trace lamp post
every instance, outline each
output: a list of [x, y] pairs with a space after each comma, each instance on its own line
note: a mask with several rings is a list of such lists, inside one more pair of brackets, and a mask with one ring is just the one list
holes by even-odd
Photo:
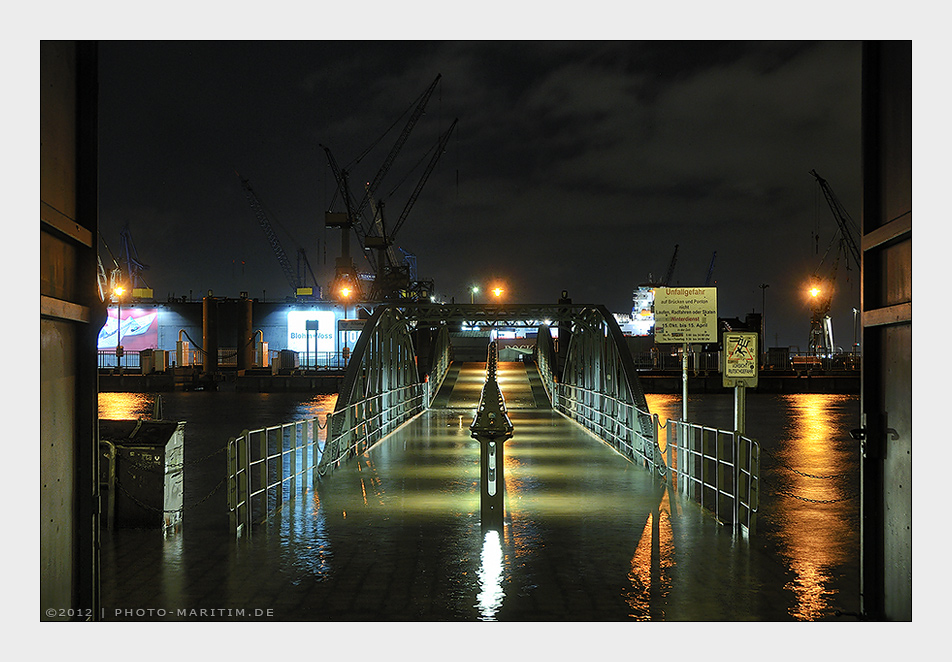
[[118, 285], [114, 288], [113, 293], [117, 301], [117, 343], [116, 347], [117, 367], [121, 373], [121, 360], [124, 354], [121, 342], [121, 307], [122, 295], [126, 289], [122, 285]]
[[[348, 301], [352, 292], [351, 287], [345, 286], [340, 289], [341, 300], [342, 300], [344, 307], [344, 314], [343, 321], [346, 321], [347, 315]], [[346, 327], [343, 332], [344, 334], [344, 347], [342, 352], [345, 365], [346, 365], [350, 352], [348, 344], [347, 332]]]
[[475, 304], [475, 294], [479, 292], [479, 288], [477, 286], [473, 286], [470, 288], [471, 298], [471, 304]]

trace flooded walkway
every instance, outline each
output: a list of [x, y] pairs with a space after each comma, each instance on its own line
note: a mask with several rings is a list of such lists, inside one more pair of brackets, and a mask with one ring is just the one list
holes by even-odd
[[499, 380], [516, 431], [505, 445], [506, 523], [503, 536], [482, 536], [479, 515], [479, 445], [468, 433], [484, 376], [484, 364], [455, 364], [436, 408], [423, 413], [365, 454], [341, 466], [245, 539], [234, 541], [225, 528], [197, 530], [186, 524], [181, 534], [164, 539], [159, 531], [119, 530], [103, 537], [103, 617], [108, 620], [425, 621], [791, 621], [790, 575], [775, 557], [718, 522], [639, 466], [635, 466], [573, 422], [540, 404], [522, 363], [500, 363]]

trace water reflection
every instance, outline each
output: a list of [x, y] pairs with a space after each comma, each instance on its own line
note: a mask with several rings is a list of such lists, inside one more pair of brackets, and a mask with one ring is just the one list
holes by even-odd
[[299, 405], [298, 410], [299, 415], [302, 419], [317, 418], [323, 421], [326, 414], [334, 411], [339, 394], [317, 394], [309, 400], [304, 402]]
[[99, 393], [98, 398], [99, 417], [108, 420], [120, 420], [137, 419], [141, 417], [151, 418], [154, 404], [157, 396], [153, 394], [119, 392], [121, 393]]
[[847, 560], [850, 552], [843, 538], [844, 520], [848, 518], [846, 500], [850, 477], [849, 444], [843, 445], [844, 417], [849, 414], [843, 410], [843, 397], [812, 394], [782, 396], [789, 410], [789, 424], [776, 452], [779, 468], [773, 477], [778, 497], [776, 501], [776, 516], [783, 553], [795, 578], [784, 587], [795, 594], [796, 602], [789, 612], [797, 620], [815, 620], [832, 611], [838, 590], [833, 586], [833, 569]]
[[490, 529], [485, 532], [480, 558], [481, 563], [478, 573], [478, 579], [480, 591], [477, 597], [480, 620], [488, 621], [495, 620], [495, 615], [502, 605], [505, 594], [502, 588], [503, 572], [503, 554], [499, 531], [495, 529]]
[[645, 621], [665, 618], [664, 610], [657, 605], [664, 604], [670, 593], [672, 579], [670, 570], [675, 566], [674, 555], [674, 542], [670, 517], [670, 506], [668, 490], [665, 490], [659, 507], [653, 512], [649, 514], [636, 549], [631, 561], [631, 569], [627, 576], [632, 586], [626, 593], [625, 598], [631, 610], [630, 616], [636, 620]]

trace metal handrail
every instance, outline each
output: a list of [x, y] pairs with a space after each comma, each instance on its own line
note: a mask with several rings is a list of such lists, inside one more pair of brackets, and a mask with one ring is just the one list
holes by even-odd
[[[744, 530], [749, 534], [754, 532], [759, 504], [760, 447], [758, 442], [737, 433], [670, 419], [662, 426], [657, 415], [649, 413], [613, 396], [572, 384], [557, 383], [552, 380], [553, 407], [562, 414], [576, 421], [629, 460], [640, 462], [663, 479], [668, 480], [722, 522]], [[639, 419], [649, 416], [653, 422], [654, 435], [645, 435]], [[544, 352], [539, 352], [540, 374], [549, 370]], [[669, 430], [662, 445], [661, 429]]]
[[304, 493], [313, 483], [326, 443], [320, 444], [320, 430], [327, 430], [328, 414], [323, 425], [317, 417], [251, 431], [245, 430], [239, 436], [228, 440], [227, 471], [229, 516], [235, 535], [251, 534], [254, 523], [266, 520], [286, 501], [294, 499], [298, 492]]
[[322, 458], [319, 469], [320, 475], [324, 475], [331, 466], [338, 466], [342, 460], [359, 454], [366, 451], [406, 422], [424, 411], [425, 394], [423, 383], [417, 383], [366, 398], [350, 405], [346, 409], [334, 412], [333, 418], [342, 417], [345, 423], [328, 441], [325, 447], [328, 451]]
[[672, 482], [681, 493], [686, 494], [722, 522], [744, 530], [749, 534], [754, 532], [759, 504], [760, 447], [758, 442], [737, 432], [708, 427], [677, 420], [668, 419], [664, 427], [668, 432], [666, 441], [667, 461]]

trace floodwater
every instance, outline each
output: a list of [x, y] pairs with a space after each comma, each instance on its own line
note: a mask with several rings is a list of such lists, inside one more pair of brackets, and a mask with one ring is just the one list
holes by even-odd
[[[859, 397], [854, 395], [808, 394], [752, 394], [747, 396], [747, 436], [758, 441], [761, 449], [761, 500], [757, 523], [757, 537], [784, 562], [792, 576], [785, 587], [796, 598], [789, 615], [796, 620], [820, 620], [838, 612], [859, 612], [859, 515], [860, 444], [849, 436], [849, 430], [860, 427]], [[692, 423], [729, 430], [733, 428], [734, 399], [732, 394], [688, 395], [688, 418]], [[681, 395], [647, 395], [649, 409], [663, 419], [681, 417]]]
[[[105, 620], [244, 620], [251, 618], [296, 621], [616, 621], [620, 620], [743, 621], [833, 620], [859, 609], [858, 449], [847, 432], [858, 425], [857, 396], [748, 394], [748, 435], [760, 441], [762, 452], [761, 504], [755, 536], [743, 540], [581, 429], [552, 411], [533, 409], [526, 380], [500, 364], [500, 381], [516, 434], [504, 446], [507, 516], [503, 531], [483, 530], [479, 521], [478, 445], [469, 432], [480, 384], [473, 371], [462, 372], [450, 407], [425, 413], [367, 453], [339, 467], [242, 541], [229, 534], [224, 488], [226, 442], [243, 431], [319, 415], [332, 410], [337, 396], [211, 392], [162, 394], [164, 419], [186, 421], [185, 523], [180, 533], [167, 537], [153, 531], [121, 529], [103, 533], [103, 602]], [[733, 423], [732, 396], [690, 396], [690, 421], [727, 430]], [[155, 395], [100, 394], [101, 418], [131, 418], [150, 415]], [[681, 396], [651, 395], [648, 407], [663, 419], [681, 416]]]

